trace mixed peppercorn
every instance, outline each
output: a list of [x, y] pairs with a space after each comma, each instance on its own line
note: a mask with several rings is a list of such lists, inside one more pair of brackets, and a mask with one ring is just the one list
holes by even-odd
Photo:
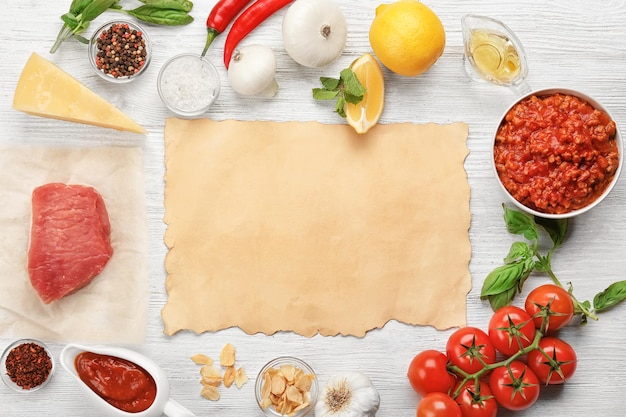
[[96, 41], [97, 50], [95, 59], [97, 68], [101, 70], [106, 74], [115, 78], [122, 77], [129, 77], [137, 73], [143, 68], [146, 63], [147, 55], [146, 41], [142, 32], [131, 28], [125, 23], [116, 23], [111, 25], [108, 29], [102, 31]]
[[8, 353], [6, 360], [6, 373], [13, 382], [24, 390], [29, 390], [39, 386], [45, 382], [49, 376], [52, 370], [52, 360], [45, 349], [38, 344], [31, 342], [19, 344]]

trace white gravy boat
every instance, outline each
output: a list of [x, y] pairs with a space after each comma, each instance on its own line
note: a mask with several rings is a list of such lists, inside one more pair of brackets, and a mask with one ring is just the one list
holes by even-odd
[[[128, 349], [108, 346], [84, 346], [77, 344], [67, 344], [60, 354], [60, 362], [62, 366], [75, 380], [91, 401], [97, 405], [107, 416], [116, 417], [159, 417], [164, 414], [170, 417], [196, 417], [192, 412], [170, 398], [170, 387], [165, 374], [158, 365], [140, 353]], [[119, 409], [108, 403], [84, 383], [80, 378], [75, 367], [76, 356], [83, 352], [91, 352], [96, 354], [112, 356], [127, 360], [141, 367], [152, 376], [156, 384], [156, 396], [151, 406], [144, 411], [131, 413]]]

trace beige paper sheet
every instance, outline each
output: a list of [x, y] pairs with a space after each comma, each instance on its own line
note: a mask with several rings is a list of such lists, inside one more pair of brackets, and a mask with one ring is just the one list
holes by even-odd
[[[0, 147], [0, 165], [2, 172], [0, 179], [0, 302], [0, 337], [28, 337], [65, 342], [140, 343], [144, 340], [146, 330], [148, 298], [147, 247], [147, 228], [145, 210], [142, 153], [141, 148], [88, 148], [27, 145], [8, 145]], [[88, 286], [46, 306], [39, 298], [30, 283], [27, 270], [27, 253], [29, 245], [31, 214], [31, 196], [33, 188], [49, 182], [62, 182], [93, 186], [103, 195], [111, 223], [111, 239], [114, 253], [102, 272]]]
[[166, 186], [165, 190], [166, 258], [168, 300], [161, 313], [168, 336], [185, 329], [200, 333], [237, 326], [250, 334], [292, 331], [305, 336], [342, 334], [359, 336], [392, 320], [442, 329], [465, 324], [466, 296], [470, 289], [469, 188], [464, 167], [468, 129], [464, 123], [416, 125], [412, 124], [378, 125], [362, 137], [346, 125], [328, 125], [312, 122], [253, 122], [167, 119], [165, 131]]

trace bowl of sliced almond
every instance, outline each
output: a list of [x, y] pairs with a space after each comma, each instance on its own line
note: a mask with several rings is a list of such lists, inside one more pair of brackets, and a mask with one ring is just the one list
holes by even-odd
[[295, 357], [283, 356], [268, 362], [261, 370], [256, 378], [255, 393], [257, 402], [262, 411], [269, 417], [287, 416], [294, 417], [304, 416], [312, 410], [317, 400], [319, 386], [315, 372], [307, 363]]

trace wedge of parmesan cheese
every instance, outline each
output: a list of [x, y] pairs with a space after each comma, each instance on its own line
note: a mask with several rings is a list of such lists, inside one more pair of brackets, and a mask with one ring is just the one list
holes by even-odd
[[13, 108], [32, 115], [92, 125], [119, 130], [145, 134], [145, 129], [109, 102], [89, 89], [80, 82], [51, 62], [36, 53], [32, 53], [23, 70], [18, 82], [14, 96]]

